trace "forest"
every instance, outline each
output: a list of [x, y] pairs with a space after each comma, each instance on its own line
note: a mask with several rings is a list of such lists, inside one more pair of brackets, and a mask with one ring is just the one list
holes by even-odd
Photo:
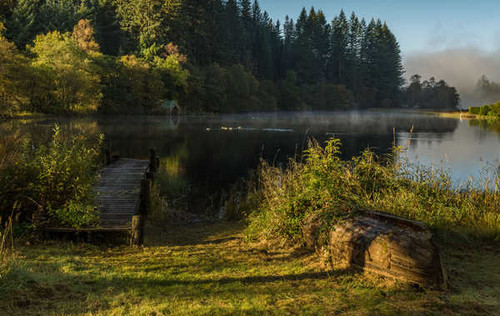
[[[2, 2], [0, 9], [0, 80], [0, 111], [23, 111], [60, 114], [119, 113], [162, 113], [161, 103], [176, 99], [187, 113], [215, 113], [288, 110], [319, 110], [358, 109], [378, 107], [391, 108], [406, 104], [418, 106], [408, 99], [404, 84], [400, 49], [396, 38], [386, 23], [378, 19], [365, 20], [352, 13], [349, 17], [343, 10], [330, 21], [321, 10], [303, 8], [296, 20], [285, 16], [284, 22], [273, 21], [257, 0], [204, 0], [63, 0], [10, 0]], [[429, 107], [455, 108], [458, 101], [455, 90], [445, 85], [440, 88], [454, 99], [448, 104], [429, 104]]]

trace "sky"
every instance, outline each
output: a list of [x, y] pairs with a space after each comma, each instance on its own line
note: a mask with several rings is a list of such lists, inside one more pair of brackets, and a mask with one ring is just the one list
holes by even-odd
[[500, 24], [498, 18], [500, 14], [500, 1], [486, 0], [418, 0], [414, 1], [400, 0], [279, 0], [260, 0], [261, 7], [267, 11], [274, 20], [279, 18], [282, 22], [286, 14], [296, 19], [302, 7], [308, 9], [313, 6], [324, 11], [329, 21], [343, 9], [348, 14], [353, 11], [360, 17], [364, 17], [368, 20], [372, 17], [384, 19], [398, 38], [403, 54], [413, 53], [420, 50], [434, 51], [451, 47], [476, 46], [488, 52], [500, 49]]
[[261, 7], [268, 12], [273, 19], [283, 21], [286, 14], [295, 20], [303, 6], [309, 10], [311, 6], [323, 10], [329, 22], [343, 9], [349, 16], [352, 11], [369, 21], [373, 17], [385, 21], [396, 36], [399, 42], [406, 72], [405, 79], [416, 73], [422, 75], [424, 79], [432, 77], [445, 80], [457, 88], [462, 96], [462, 106], [475, 105], [491, 101], [478, 99], [475, 89], [477, 81], [483, 74], [492, 80], [500, 82], [500, 7], [500, 0], [374, 0], [259, 0]]

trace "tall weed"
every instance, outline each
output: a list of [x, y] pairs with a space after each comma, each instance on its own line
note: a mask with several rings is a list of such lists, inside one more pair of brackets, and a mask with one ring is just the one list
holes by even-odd
[[99, 158], [103, 136], [91, 140], [81, 134], [65, 135], [61, 132], [60, 128], [56, 125], [49, 141], [45, 144], [35, 144], [28, 138], [20, 139], [15, 151], [10, 151], [8, 158], [0, 158], [4, 162], [0, 166], [0, 180], [2, 187], [0, 194], [1, 202], [0, 211], [4, 218], [15, 202], [20, 204], [16, 216], [22, 221], [29, 221], [35, 226], [47, 224], [65, 225], [78, 228], [95, 224], [98, 219], [93, 203], [94, 197], [92, 190], [92, 185], [97, 178], [99, 167]]
[[[291, 159], [285, 171], [262, 161], [259, 177], [260, 202], [254, 212], [250, 215], [249, 236], [255, 238], [281, 240], [307, 245], [311, 237], [311, 225], [316, 226], [315, 233], [328, 232], [332, 225], [347, 218], [353, 217], [360, 209], [369, 209], [386, 212], [426, 223], [434, 230], [440, 233], [467, 236], [475, 238], [500, 239], [500, 193], [497, 186], [480, 189], [470, 187], [467, 191], [452, 187], [449, 175], [444, 170], [436, 170], [412, 163], [407, 160], [399, 159], [401, 149], [396, 148], [393, 154], [386, 157], [379, 157], [369, 150], [364, 151], [361, 155], [345, 161], [340, 158], [341, 142], [337, 139], [330, 139], [323, 148], [315, 141], [310, 141], [305, 153], [305, 162], [299, 162]], [[321, 240], [321, 236], [314, 236]]]

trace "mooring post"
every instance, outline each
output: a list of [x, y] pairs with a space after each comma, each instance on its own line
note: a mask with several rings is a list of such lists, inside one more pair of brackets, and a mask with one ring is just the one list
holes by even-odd
[[150, 158], [149, 163], [150, 171], [152, 172], [156, 172], [157, 170], [157, 153], [155, 148], [151, 148], [150, 151]]
[[140, 210], [140, 214], [143, 215], [147, 215], [150, 210], [151, 187], [151, 180], [146, 178], [141, 180], [141, 193], [140, 200], [141, 198]]
[[108, 166], [111, 162], [111, 151], [108, 147], [105, 151], [105, 166]]
[[139, 246], [143, 244], [144, 240], [144, 217], [141, 215], [135, 215], [132, 217], [131, 234], [131, 245], [135, 246]]
[[144, 233], [145, 223], [146, 217], [150, 209], [151, 187], [151, 180], [146, 178], [141, 180], [140, 205], [139, 214], [132, 216], [131, 235], [131, 245], [139, 246], [143, 244], [144, 238]]

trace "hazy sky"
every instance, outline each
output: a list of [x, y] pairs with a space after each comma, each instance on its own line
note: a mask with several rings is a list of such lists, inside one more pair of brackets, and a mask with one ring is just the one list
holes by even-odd
[[498, 19], [500, 15], [500, 0], [417, 0], [413, 1], [403, 0], [260, 0], [261, 7], [269, 12], [274, 21], [277, 17], [282, 21], [285, 15], [296, 18], [302, 7], [310, 8], [312, 6], [323, 9], [329, 21], [343, 8], [349, 15], [353, 10], [359, 17], [365, 17], [368, 21], [371, 17], [380, 18], [386, 21], [399, 40], [403, 55], [421, 50], [439, 50], [452, 47], [474, 46], [489, 52], [500, 49], [500, 23]]
[[351, 0], [259, 0], [262, 8], [268, 11], [273, 19], [282, 21], [287, 14], [295, 20], [303, 6], [308, 10], [311, 6], [324, 11], [329, 22], [343, 9], [349, 15], [353, 11], [359, 16], [369, 20], [373, 17], [386, 21], [398, 40], [401, 48], [406, 79], [417, 73], [422, 75], [424, 79], [432, 77], [445, 80], [451, 85], [456, 87], [461, 95], [461, 106], [478, 105], [493, 101], [480, 98], [475, 87], [478, 80], [483, 74], [492, 80], [500, 82], [500, 0]]

